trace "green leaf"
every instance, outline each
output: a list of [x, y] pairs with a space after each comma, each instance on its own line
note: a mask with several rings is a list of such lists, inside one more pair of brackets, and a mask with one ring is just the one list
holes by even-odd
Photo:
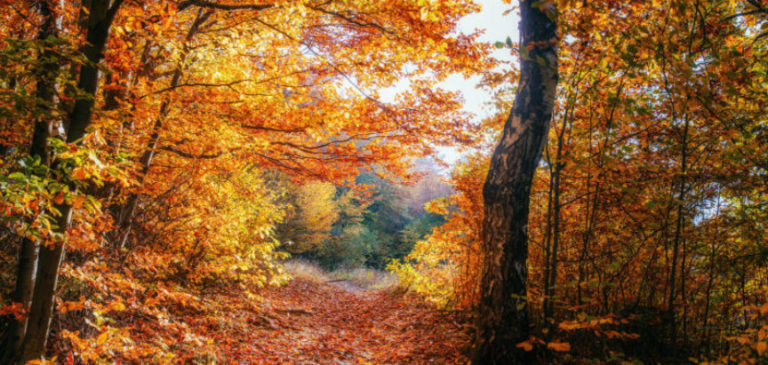
[[20, 172], [15, 172], [8, 175], [9, 180], [10, 179], [22, 181], [27, 180], [27, 176], [24, 174]]
[[549, 64], [548, 60], [543, 57], [536, 55], [536, 63], [543, 67], [548, 67], [549, 65]]
[[529, 51], [528, 51], [527, 47], [523, 46], [519, 48], [519, 52], [522, 59], [528, 61], [530, 61], [531, 60]]

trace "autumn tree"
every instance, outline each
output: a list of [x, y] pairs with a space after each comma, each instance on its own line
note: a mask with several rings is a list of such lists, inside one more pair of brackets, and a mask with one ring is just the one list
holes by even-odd
[[[84, 62], [75, 78], [80, 93], [65, 120], [55, 120], [52, 113], [46, 114], [49, 119], [36, 119], [30, 151], [38, 156], [42, 165], [57, 170], [63, 163], [58, 160], [52, 162], [49, 158], [48, 138], [56, 138], [70, 142], [80, 141], [90, 124], [94, 98], [98, 84], [98, 65], [102, 58], [110, 26], [122, 2], [118, 0], [113, 3], [109, 1], [94, 1], [85, 7], [82, 23], [87, 43], [83, 48]], [[16, 340], [5, 341], [2, 357], [13, 362], [31, 360], [40, 357], [44, 351], [50, 327], [55, 292], [65, 243], [60, 240], [48, 241], [39, 248], [39, 255], [32, 253], [38, 244], [25, 239], [22, 247], [19, 264], [19, 276], [17, 280], [17, 293], [32, 293], [28, 303], [29, 315], [25, 322], [17, 323]], [[39, 74], [36, 92], [43, 104], [52, 109], [54, 89], [53, 80], [57, 71], [55, 51], [49, 49], [41, 54], [40, 63], [44, 69]], [[52, 2], [42, 1], [34, 6], [41, 19], [38, 39], [50, 41], [57, 36], [55, 12], [56, 7]], [[60, 236], [70, 228], [72, 204], [58, 199], [54, 208], [57, 212], [56, 228], [51, 232]], [[63, 189], [77, 190], [74, 183], [68, 183]], [[24, 304], [28, 301], [20, 297]], [[64, 133], [56, 134], [60, 129]]]
[[479, 277], [481, 269], [481, 251], [480, 233], [477, 227], [481, 227], [483, 218], [482, 189], [483, 181], [487, 173], [487, 159], [485, 155], [477, 153], [454, 167], [448, 180], [455, 191], [452, 195], [435, 199], [426, 204], [426, 210], [431, 213], [443, 217], [444, 223], [436, 227], [423, 239], [417, 241], [409, 254], [401, 260], [393, 261], [387, 268], [397, 274], [402, 285], [412, 291], [423, 295], [426, 299], [442, 308], [451, 309], [472, 310], [479, 299]]
[[339, 208], [335, 200], [337, 192], [335, 185], [325, 182], [310, 182], [303, 185], [292, 187], [289, 192], [292, 198], [291, 204], [293, 212], [286, 224], [280, 227], [279, 237], [290, 253], [300, 254], [315, 250], [322, 244], [330, 238], [332, 227], [339, 217]]
[[545, 3], [521, 2], [520, 41], [521, 55], [520, 78], [514, 104], [504, 127], [500, 142], [493, 154], [483, 193], [485, 211], [482, 232], [483, 271], [477, 322], [478, 330], [474, 343], [474, 362], [484, 364], [525, 363], [526, 354], [516, 346], [528, 337], [529, 325], [526, 290], [527, 280], [527, 230], [531, 182], [538, 165], [542, 149], [545, 144], [554, 107], [558, 75], [557, 68], [557, 30], [556, 23], [557, 11], [554, 4]]

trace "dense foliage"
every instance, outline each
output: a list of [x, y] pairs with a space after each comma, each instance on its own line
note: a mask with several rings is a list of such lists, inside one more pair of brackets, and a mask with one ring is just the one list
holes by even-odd
[[[299, 361], [285, 354], [298, 342], [309, 351], [332, 348], [335, 354], [305, 358], [362, 363], [428, 361], [425, 351], [441, 351], [434, 359], [463, 362], [458, 346], [469, 332], [462, 315], [439, 313], [398, 294], [352, 290], [299, 280], [278, 291], [291, 278], [280, 262], [291, 255], [317, 260], [327, 268], [366, 266], [396, 272], [403, 287], [444, 308], [470, 312], [478, 306], [482, 268], [483, 187], [493, 146], [511, 106], [519, 69], [490, 58], [491, 46], [457, 30], [459, 19], [480, 9], [474, 1], [446, 0], [0, 0], [0, 364], [54, 357], [62, 363], [205, 363]], [[761, 363], [768, 361], [768, 112], [768, 4], [765, 0], [557, 1], [558, 46], [560, 83], [548, 141], [530, 193], [528, 294], [519, 310], [528, 312], [536, 325], [529, 339], [516, 345], [542, 362]], [[454, 74], [482, 77], [482, 87], [494, 94], [495, 115], [473, 126], [458, 93], [441, 89], [439, 83]], [[451, 171], [446, 186], [431, 162], [437, 146], [474, 147]], [[529, 62], [532, 50], [509, 39], [495, 46]], [[356, 338], [369, 353], [351, 356]], [[372, 329], [359, 337], [350, 322]], [[535, 1], [537, 9], [555, 9], [546, 1]], [[390, 337], [407, 344], [380, 343]]]
[[[414, 181], [409, 161], [433, 154], [435, 145], [467, 141], [469, 133], [458, 96], [435, 86], [450, 73], [470, 73], [490, 65], [487, 47], [475, 43], [476, 36], [454, 32], [458, 19], [478, 7], [462, 1], [257, 1], [253, 2], [97, 0], [92, 1], [0, 0], [0, 132], [1, 298], [4, 332], [0, 363], [20, 355], [26, 360], [40, 357], [43, 348], [87, 362], [128, 362], [208, 361], [184, 350], [198, 345], [220, 357], [227, 349], [217, 347], [211, 334], [193, 333], [183, 314], [228, 311], [227, 305], [204, 297], [223, 291], [236, 291], [256, 304], [258, 288], [287, 279], [277, 260], [285, 255], [279, 245], [295, 252], [340, 237], [369, 242], [366, 227], [381, 223], [370, 213], [364, 217], [362, 203], [369, 193], [354, 180], [360, 172], [375, 172], [397, 181]], [[379, 102], [379, 91], [408, 76], [413, 86], [397, 94], [393, 103]], [[381, 266], [390, 251], [352, 259]], [[312, 230], [276, 231], [289, 220]], [[51, 305], [56, 297], [51, 342], [46, 343]], [[330, 200], [339, 206], [323, 211]], [[410, 216], [395, 228], [405, 228]], [[366, 204], [387, 204], [375, 199]]]
[[431, 199], [449, 194], [448, 186], [441, 181], [441, 177], [432, 171], [415, 184], [406, 186], [387, 181], [372, 174], [360, 174], [355, 183], [368, 188], [361, 197], [349, 188], [337, 188], [329, 183], [311, 183], [289, 189], [288, 194], [294, 212], [278, 230], [278, 236], [286, 251], [296, 256], [317, 261], [328, 269], [365, 266], [383, 270], [391, 260], [403, 258], [409, 253], [417, 242], [429, 234], [433, 227], [443, 224], [443, 216], [424, 210], [424, 204]]
[[[560, 45], [560, 87], [548, 144], [531, 193], [528, 302], [531, 314], [537, 319], [539, 332], [519, 346], [528, 351], [545, 348], [558, 354], [563, 362], [575, 357], [633, 359], [651, 362], [681, 362], [691, 360], [756, 363], [766, 360], [768, 343], [765, 334], [768, 269], [766, 265], [765, 222], [768, 129], [765, 108], [768, 103], [768, 49], [766, 45], [767, 5], [761, 1], [579, 2], [560, 2], [559, 25], [563, 27]], [[471, 308], [476, 304], [479, 272], [466, 264], [484, 260], [478, 247], [482, 184], [487, 170], [487, 158], [473, 156], [454, 170], [452, 181], [458, 193], [452, 199], [455, 210], [442, 227], [418, 245], [406, 261], [393, 268], [419, 291], [443, 305]], [[516, 71], [489, 74], [485, 84], [496, 91], [499, 110], [507, 111], [511, 102], [507, 85], [516, 79]], [[487, 120], [488, 130], [499, 131], [505, 114]], [[526, 58], [526, 52], [510, 42], [496, 44]], [[541, 354], [542, 361], [553, 361], [552, 355]]]

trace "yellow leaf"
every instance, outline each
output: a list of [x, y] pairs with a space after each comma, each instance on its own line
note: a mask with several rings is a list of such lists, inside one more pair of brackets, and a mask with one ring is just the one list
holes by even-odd
[[53, 358], [46, 360], [45, 358], [41, 359], [37, 359], [28, 361], [26, 364], [29, 365], [37, 365], [52, 364], [56, 364], [56, 360], [57, 358], [55, 355]]
[[565, 352], [570, 351], [571, 348], [569, 343], [565, 342], [551, 342], [547, 344], [547, 348], [548, 348], [555, 351], [561, 352]]
[[123, 311], [126, 309], [125, 305], [121, 302], [113, 302], [109, 304], [107, 308], [107, 311]]
[[99, 335], [96, 340], [96, 345], [99, 346], [103, 345], [106, 341], [109, 335], [109, 333], [108, 332], [104, 332]]

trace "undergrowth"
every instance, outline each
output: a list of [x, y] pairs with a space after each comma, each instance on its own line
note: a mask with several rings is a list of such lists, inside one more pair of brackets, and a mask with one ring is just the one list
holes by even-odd
[[322, 268], [318, 263], [303, 259], [292, 259], [284, 262], [285, 270], [293, 277], [318, 282], [333, 282], [346, 281], [368, 290], [392, 290], [398, 286], [399, 280], [396, 275], [382, 271], [365, 267], [342, 267], [330, 272]]

